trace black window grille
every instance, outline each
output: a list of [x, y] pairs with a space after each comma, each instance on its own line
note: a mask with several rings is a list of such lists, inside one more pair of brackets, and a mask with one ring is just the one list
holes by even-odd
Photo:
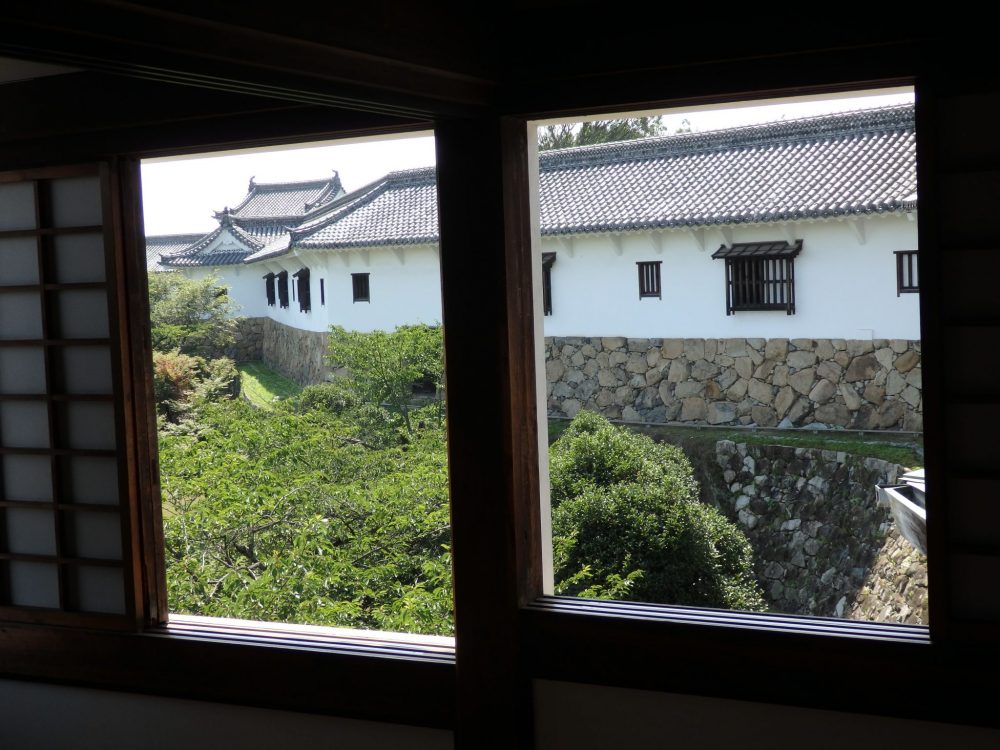
[[370, 298], [369, 273], [357, 273], [352, 274], [353, 302], [370, 302]]
[[319, 283], [320, 294], [321, 302], [321, 306], [325, 306], [325, 280], [322, 278], [320, 278]]
[[739, 311], [757, 311], [780, 310], [791, 316], [795, 312], [794, 259], [802, 249], [802, 241], [798, 240], [793, 244], [782, 241], [734, 244], [730, 247], [721, 246], [711, 257], [725, 260], [726, 298], [726, 315]]
[[282, 271], [276, 275], [278, 298], [279, 305], [281, 308], [285, 308], [289, 307], [289, 294], [288, 275], [287, 271]]
[[303, 268], [292, 275], [296, 280], [295, 287], [296, 285], [300, 312], [309, 312], [311, 308], [310, 273], [309, 268]]
[[269, 273], [263, 276], [265, 283], [266, 298], [268, 306], [275, 306], [275, 273]]
[[543, 315], [547, 316], [552, 315], [551, 269], [556, 259], [556, 252], [548, 252], [542, 254], [542, 281], [543, 303]]
[[652, 261], [648, 262], [637, 262], [638, 272], [639, 294], [640, 299], [647, 297], [654, 297], [662, 299], [661, 280], [661, 261]]
[[914, 293], [919, 292], [919, 278], [917, 252], [916, 250], [907, 250], [903, 251], [895, 251], [897, 284], [897, 296], [903, 293]]

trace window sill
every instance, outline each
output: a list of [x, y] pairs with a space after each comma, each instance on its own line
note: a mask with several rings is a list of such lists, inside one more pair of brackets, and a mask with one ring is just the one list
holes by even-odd
[[455, 707], [455, 659], [452, 639], [446, 638], [194, 617], [173, 616], [168, 625], [137, 634], [64, 627], [0, 624], [1, 676], [46, 680], [107, 689], [440, 728], [453, 728]]
[[535, 678], [587, 683], [928, 720], [995, 726], [1000, 724], [990, 692], [976, 689], [975, 681], [958, 677], [990, 670], [1000, 659], [996, 649], [961, 649], [932, 642], [926, 627], [795, 616], [780, 616], [685, 607], [542, 596], [522, 609], [519, 622], [524, 661]]

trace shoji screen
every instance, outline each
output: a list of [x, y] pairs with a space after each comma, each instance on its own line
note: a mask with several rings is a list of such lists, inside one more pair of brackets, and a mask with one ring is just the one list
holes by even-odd
[[0, 175], [0, 619], [47, 621], [106, 620], [129, 614], [127, 547], [122, 425], [118, 408], [120, 362], [115, 314], [113, 245], [105, 200], [108, 178], [97, 166]]

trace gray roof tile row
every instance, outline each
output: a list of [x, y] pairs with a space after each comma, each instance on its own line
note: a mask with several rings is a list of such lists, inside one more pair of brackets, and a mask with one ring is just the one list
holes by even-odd
[[[914, 210], [916, 206], [915, 132], [912, 104], [706, 132], [665, 136], [545, 152], [540, 157], [540, 214], [542, 235], [561, 235], [829, 218]], [[281, 255], [297, 247], [327, 249], [410, 245], [438, 242], [438, 223], [434, 167], [392, 173], [352, 193], [335, 198], [320, 195], [314, 207], [302, 210], [299, 221], [284, 224], [266, 211], [286, 211], [307, 192], [329, 182], [291, 183], [281, 189], [251, 184], [251, 193], [228, 217], [235, 228], [254, 240], [243, 257], [224, 262], [251, 262]], [[164, 260], [171, 265], [222, 265], [222, 258], [213, 255], [200, 262], [194, 256], [211, 241], [207, 238]]]

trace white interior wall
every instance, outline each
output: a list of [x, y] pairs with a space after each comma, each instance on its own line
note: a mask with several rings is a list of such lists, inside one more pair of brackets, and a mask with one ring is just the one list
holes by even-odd
[[[535, 730], [537, 750], [597, 750], [610, 747], [647, 748], [696, 745], [707, 750], [739, 747], [748, 750], [796, 750], [806, 745], [812, 750], [884, 750], [893, 746], [918, 750], [960, 747], [966, 750], [992, 750], [1000, 745], [1000, 731], [992, 729], [646, 691], [537, 680], [535, 684]], [[139, 740], [150, 750], [184, 747], [193, 750], [238, 747], [243, 750], [302, 747], [395, 750], [444, 750], [453, 746], [453, 733], [446, 731], [203, 702], [0, 679], [0, 746], [7, 748], [73, 748], [80, 750], [134, 747]]]

